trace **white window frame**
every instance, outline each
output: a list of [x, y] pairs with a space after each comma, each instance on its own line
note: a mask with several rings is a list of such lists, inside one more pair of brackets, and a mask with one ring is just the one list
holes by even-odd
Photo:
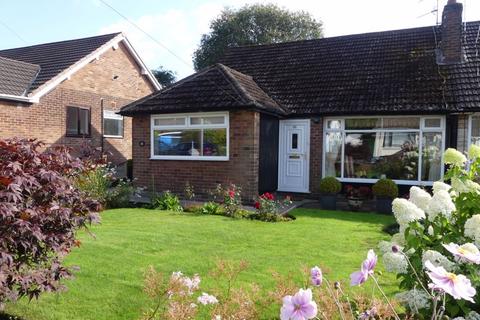
[[[445, 116], [436, 115], [428, 116], [411, 115], [397, 116], [359, 116], [337, 117], [328, 117], [324, 118], [323, 127], [322, 160], [322, 177], [325, 177], [326, 159], [326, 141], [327, 133], [332, 132], [340, 132], [342, 137], [341, 156], [341, 173], [340, 177], [336, 177], [340, 182], [355, 183], [374, 183], [380, 179], [356, 178], [344, 178], [344, 171], [345, 139], [346, 133], [354, 132], [356, 133], [373, 132], [417, 132], [419, 135], [419, 152], [417, 180], [402, 180], [392, 179], [399, 185], [417, 185], [432, 186], [434, 181], [421, 181], [421, 175], [422, 152], [423, 148], [423, 133], [434, 132], [441, 132], [442, 136], [442, 150], [445, 150], [446, 128], [446, 121]], [[419, 118], [420, 124], [418, 129], [409, 129], [383, 128], [383, 118], [406, 118], [411, 117]], [[380, 119], [382, 122], [382, 128], [378, 129], [371, 129], [363, 130], [351, 129], [345, 130], [345, 120], [350, 119]], [[424, 126], [425, 119], [434, 119], [432, 118], [441, 119], [440, 128], [430, 128]], [[331, 129], [327, 128], [328, 124], [330, 120], [338, 120], [341, 124], [340, 128], [336, 129]], [[443, 179], [444, 175], [444, 157], [442, 151], [441, 161], [441, 168], [440, 179]]]
[[115, 111], [109, 110], [103, 110], [103, 119], [102, 117], [103, 124], [102, 122], [103, 131], [105, 131], [105, 127], [104, 120], [106, 119], [121, 120], [122, 122], [122, 135], [110, 135], [104, 134], [103, 137], [108, 138], [124, 138], [124, 129], [125, 131], [124, 124], [124, 117], [121, 115], [115, 113]]
[[[150, 145], [151, 145], [150, 149], [151, 153], [150, 158], [152, 160], [171, 160], [194, 161], [229, 161], [230, 138], [229, 137], [230, 133], [229, 122], [229, 112], [206, 112], [204, 113], [181, 113], [173, 114], [151, 115], [150, 126], [150, 134], [151, 138]], [[196, 129], [216, 129], [214, 128], [222, 129], [226, 129], [226, 156], [180, 156], [176, 155], [172, 156], [164, 155], [154, 155], [154, 130], [158, 130], [171, 129], [175, 130]], [[190, 119], [196, 117], [212, 117], [215, 116], [223, 116], [225, 120], [224, 124], [208, 124], [192, 125]], [[167, 125], [155, 126], [155, 120], [158, 119], [174, 118], [185, 117], [185, 125]]]
[[480, 117], [480, 113], [474, 113], [469, 115], [468, 116], [468, 122], [467, 135], [467, 139], [465, 147], [467, 152], [472, 144], [472, 130], [473, 132], [472, 123], [472, 118], [475, 117]]

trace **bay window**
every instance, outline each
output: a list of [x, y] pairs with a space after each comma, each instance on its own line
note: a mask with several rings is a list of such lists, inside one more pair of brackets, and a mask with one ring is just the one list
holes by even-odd
[[175, 114], [158, 116], [154, 114], [151, 118], [151, 132], [152, 146], [151, 155], [152, 159], [179, 160], [228, 160], [229, 152], [228, 148], [229, 142], [229, 120], [228, 113], [207, 113], [199, 114], [197, 113], [193, 114]]
[[324, 133], [323, 176], [333, 176], [348, 182], [374, 182], [378, 179], [383, 178], [393, 179], [400, 184], [429, 184], [443, 177], [443, 167], [442, 156], [444, 148], [445, 132], [445, 119], [440, 116], [423, 117], [415, 116], [404, 116], [402, 117], [367, 117], [333, 118], [326, 119]]
[[480, 114], [474, 114], [476, 115], [471, 115], [469, 118], [469, 124], [468, 133], [469, 137], [468, 141], [467, 148], [472, 144], [474, 144], [480, 146]]

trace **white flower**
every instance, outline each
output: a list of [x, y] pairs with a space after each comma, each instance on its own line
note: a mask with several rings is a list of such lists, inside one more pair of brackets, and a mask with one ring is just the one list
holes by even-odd
[[418, 187], [414, 186], [415, 187], [411, 187], [409, 200], [413, 203], [419, 208], [425, 211], [426, 211], [427, 208], [432, 198], [430, 194], [424, 190]]
[[472, 159], [472, 160], [477, 158], [480, 157], [480, 146], [478, 146], [474, 144], [472, 144], [469, 149], [469, 158]]
[[395, 243], [399, 245], [399, 246], [403, 246], [405, 244], [405, 240], [404, 233], [400, 233], [400, 232], [393, 235], [391, 240]]
[[416, 289], [412, 289], [412, 290], [404, 292], [398, 293], [395, 297], [398, 301], [406, 306], [408, 306], [409, 310], [410, 310], [416, 314], [418, 314], [420, 309], [428, 309], [431, 303], [430, 298], [423, 290]]
[[384, 254], [392, 251], [393, 246], [395, 245], [397, 246], [399, 250], [403, 250], [403, 247], [393, 241], [392, 242], [386, 241], [380, 241], [380, 244], [379, 242], [378, 247], [381, 253]]
[[215, 315], [213, 319], [214, 320], [222, 320], [222, 319], [221, 315]]
[[467, 243], [460, 245], [453, 243], [448, 244], [443, 244], [444, 248], [454, 255], [456, 260], [461, 262], [470, 263], [480, 264], [480, 252], [478, 248], [472, 243]]
[[442, 190], [446, 191], [448, 192], [451, 188], [451, 186], [440, 181], [435, 181], [433, 185], [433, 192], [434, 194], [439, 191]]
[[451, 218], [452, 212], [456, 210], [455, 206], [450, 195], [447, 191], [443, 190], [438, 190], [440, 191], [435, 192], [430, 202], [426, 212], [430, 221], [432, 221], [439, 215], [444, 215], [449, 221]]
[[397, 221], [400, 225], [405, 225], [413, 221], [424, 219], [425, 215], [424, 211], [411, 202], [405, 199], [400, 198], [396, 198], [392, 203], [392, 209], [394, 214]]
[[219, 302], [218, 301], [216, 297], [212, 295], [210, 295], [204, 292], [201, 296], [198, 297], [197, 301], [202, 304], [205, 305], [215, 304]]
[[405, 256], [401, 253], [395, 253], [392, 251], [388, 252], [386, 252], [383, 256], [383, 260], [385, 267], [388, 272], [391, 272], [400, 274], [404, 274], [408, 272], [408, 262]]
[[480, 314], [476, 313], [478, 312], [472, 311], [466, 316], [466, 320], [480, 320]]
[[480, 314], [474, 311], [472, 311], [466, 316], [466, 318], [462, 317], [458, 317], [451, 319], [454, 320], [480, 320]]
[[480, 185], [477, 183], [470, 180], [463, 181], [457, 178], [458, 177], [453, 177], [452, 180], [452, 187], [458, 194], [463, 193], [474, 193], [472, 192], [480, 193]]
[[446, 164], [450, 164], [456, 166], [463, 166], [467, 160], [467, 158], [460, 152], [452, 148], [449, 148], [445, 151], [444, 156], [444, 161]]
[[434, 228], [431, 226], [430, 225], [427, 229], [427, 233], [431, 236], [435, 235], [434, 234]]
[[480, 247], [480, 214], [476, 214], [478, 215], [474, 215], [466, 221], [464, 235], [475, 240], [475, 244]]
[[425, 264], [428, 260], [429, 261], [436, 267], [442, 267], [446, 270], [450, 272], [455, 270], [455, 263], [451, 261], [446, 257], [437, 251], [433, 250], [428, 250], [423, 252], [422, 259], [422, 263], [424, 268], [426, 268]]

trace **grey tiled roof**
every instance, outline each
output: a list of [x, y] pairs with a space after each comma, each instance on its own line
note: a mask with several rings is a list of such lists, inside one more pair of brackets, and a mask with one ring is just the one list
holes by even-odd
[[256, 84], [250, 77], [232, 69], [220, 64], [216, 64], [186, 78], [169, 87], [130, 104], [124, 107], [121, 112], [124, 115], [130, 115], [135, 113], [176, 112], [190, 112], [223, 110], [228, 109], [251, 108], [258, 109], [266, 112], [284, 114], [286, 112]]
[[234, 84], [242, 83], [242, 79], [247, 80], [241, 87], [250, 88], [249, 93], [257, 103], [295, 115], [376, 114], [426, 113], [430, 112], [443, 113], [466, 111], [480, 111], [480, 21], [467, 23], [463, 44], [466, 56], [465, 63], [446, 66], [437, 66], [435, 50], [442, 39], [440, 27], [424, 27], [274, 44], [229, 48], [218, 65], [193, 75], [181, 81], [174, 87], [135, 102], [123, 109], [125, 114], [133, 114], [137, 112], [168, 112], [201, 111], [212, 109], [242, 107], [231, 95], [242, 97], [225, 79], [225, 75], [235, 79]]
[[0, 94], [19, 96], [24, 95], [30, 88], [37, 75], [40, 70], [40, 66], [38, 65], [18, 61], [0, 57]]
[[119, 33], [103, 35], [92, 37], [56, 42], [11, 49], [0, 50], [0, 57], [3, 57], [32, 64], [40, 65], [41, 70], [30, 88], [29, 92], [33, 91], [68, 68], [118, 35]]
[[328, 38], [269, 45], [232, 48], [227, 51], [221, 62], [236, 70], [252, 76], [256, 83], [280, 104], [295, 114], [343, 114], [433, 112], [448, 112], [480, 110], [480, 58], [479, 21], [467, 23], [464, 42], [466, 63], [447, 66], [437, 66], [435, 50], [441, 38], [440, 27], [426, 27]]

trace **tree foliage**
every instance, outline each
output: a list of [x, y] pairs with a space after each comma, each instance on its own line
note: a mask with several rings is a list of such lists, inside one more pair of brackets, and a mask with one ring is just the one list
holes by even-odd
[[72, 178], [84, 170], [81, 160], [72, 158], [64, 147], [44, 152], [39, 151], [45, 147], [38, 141], [13, 139], [11, 140], [0, 140], [0, 305], [6, 301], [13, 301], [24, 295], [34, 299], [43, 291], [56, 291], [62, 288], [60, 280], [69, 276], [71, 272], [62, 265], [62, 259], [73, 247], [80, 244], [75, 238], [75, 231], [98, 219], [97, 213], [100, 209], [98, 202], [86, 198], [83, 193], [72, 186]]
[[154, 70], [152, 70], [153, 75], [162, 86], [166, 87], [176, 82], [176, 74], [174, 71], [164, 68], [166, 67], [161, 66], [160, 67]]
[[294, 12], [284, 9], [272, 4], [265, 5], [259, 4], [247, 5], [237, 10], [225, 8], [220, 15], [211, 22], [210, 27], [210, 33], [202, 35], [199, 47], [194, 53], [193, 61], [195, 69], [199, 70], [217, 62], [227, 48], [244, 45], [257, 45], [318, 38], [322, 37], [322, 22], [316, 19], [309, 13], [302, 11]]

